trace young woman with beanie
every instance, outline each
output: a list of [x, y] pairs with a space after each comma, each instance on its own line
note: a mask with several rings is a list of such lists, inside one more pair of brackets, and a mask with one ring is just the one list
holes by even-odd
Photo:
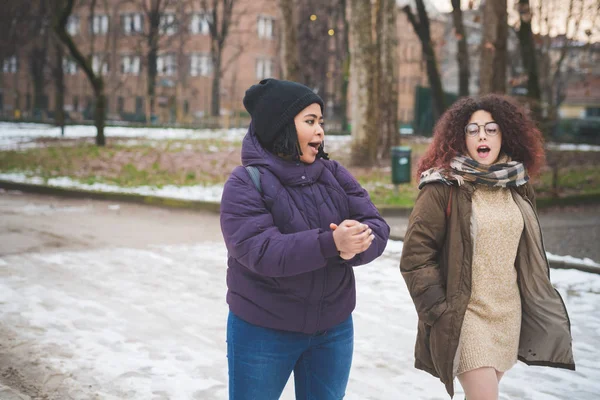
[[551, 283], [535, 202], [535, 195], [528, 176], [538, 174], [544, 160], [542, 136], [523, 108], [507, 97], [499, 95], [487, 95], [480, 98], [463, 98], [450, 107], [441, 117], [434, 129], [434, 139], [420, 163], [418, 171], [420, 192], [409, 220], [400, 263], [400, 268], [414, 302], [419, 319], [415, 356], [415, 367], [430, 373], [442, 381], [451, 397], [454, 393], [454, 378], [458, 377], [468, 400], [497, 400], [500, 378], [519, 360], [529, 365], [548, 366], [574, 370], [570, 322], [564, 302]]
[[[324, 150], [323, 100], [309, 88], [298, 83], [267, 78], [248, 89], [243, 100], [252, 120], [242, 145], [242, 166], [235, 168], [225, 185], [221, 203], [221, 227], [228, 251], [227, 300], [230, 309], [227, 331], [230, 400], [278, 400], [293, 370], [297, 399], [343, 399], [349, 376], [353, 351], [353, 324], [351, 314], [355, 306], [355, 283], [353, 267], [369, 263], [383, 253], [389, 234], [389, 228], [372, 203], [367, 193], [344, 167], [329, 159]], [[248, 167], [258, 172], [259, 179], [255, 182]]]

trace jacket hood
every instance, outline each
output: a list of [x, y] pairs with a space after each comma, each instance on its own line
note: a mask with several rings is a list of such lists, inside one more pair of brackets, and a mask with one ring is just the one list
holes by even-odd
[[275, 155], [263, 148], [258, 140], [253, 124], [251, 123], [242, 143], [242, 150], [241, 155], [243, 167], [250, 166], [261, 167], [268, 170], [276, 176], [280, 181], [286, 185], [293, 186], [309, 184], [316, 182], [325, 168], [324, 164], [325, 160], [319, 159], [315, 160], [312, 164], [307, 164], [300, 161], [289, 161]]

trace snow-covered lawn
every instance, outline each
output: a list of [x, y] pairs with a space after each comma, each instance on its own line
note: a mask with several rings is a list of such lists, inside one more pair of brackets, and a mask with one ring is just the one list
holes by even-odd
[[[136, 144], [142, 142], [149, 142], [161, 140], [193, 140], [216, 139], [231, 142], [240, 142], [248, 130], [244, 128], [218, 129], [152, 128], [144, 128], [120, 126], [107, 126], [105, 130], [106, 139], [115, 138], [126, 138], [131, 139], [123, 144]], [[44, 144], [34, 142], [39, 139], [58, 139], [62, 137], [60, 128], [45, 124], [0, 122], [0, 150], [26, 149], [43, 145]], [[86, 138], [90, 139], [96, 137], [96, 127], [88, 125], [74, 125], [65, 127], [64, 139], [77, 139]], [[348, 143], [350, 136], [327, 136], [327, 143], [339, 142]]]
[[[17, 330], [21, 346], [27, 346], [30, 356], [62, 375], [73, 399], [198, 399], [207, 400], [227, 399], [225, 274], [226, 249], [221, 242], [186, 246], [160, 246], [141, 249], [109, 248], [85, 251], [24, 254], [0, 258], [0, 322]], [[391, 241], [383, 257], [368, 265], [356, 269], [358, 294], [355, 322], [355, 356], [346, 398], [350, 400], [447, 399], [443, 386], [435, 379], [413, 368], [413, 348], [416, 331], [416, 313], [398, 269], [402, 243]], [[518, 364], [501, 382], [501, 399], [557, 400], [597, 400], [600, 386], [600, 276], [572, 270], [551, 270], [551, 277], [564, 299], [570, 313], [577, 372]], [[282, 399], [294, 399], [291, 381]]]
[[[226, 141], [241, 141], [247, 129], [193, 129], [171, 128], [152, 128], [118, 127], [110, 126], [105, 128], [105, 136], [109, 138], [113, 137], [152, 140], [183, 139], [218, 139]], [[0, 122], [0, 150], [8, 150], [35, 146], [34, 140], [43, 138], [50, 139], [61, 138], [61, 130], [57, 127], [44, 124], [24, 123], [20, 124], [14, 123]], [[74, 125], [65, 127], [64, 139], [94, 138], [96, 134], [96, 127], [88, 125]]]
[[96, 182], [92, 184], [83, 183], [68, 177], [61, 177], [51, 178], [46, 181], [40, 177], [30, 177], [23, 173], [0, 173], [0, 180], [23, 183], [36, 184], [41, 184], [56, 187], [91, 191], [121, 193], [128, 193], [161, 197], [200, 201], [216, 202], [220, 202], [223, 190], [223, 185], [216, 185], [204, 186], [200, 185], [184, 186], [167, 185], [160, 187], [143, 186], [137, 187], [124, 187], [116, 185]]

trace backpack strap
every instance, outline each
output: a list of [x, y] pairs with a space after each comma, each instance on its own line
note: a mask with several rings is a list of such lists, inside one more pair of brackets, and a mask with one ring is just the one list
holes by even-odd
[[450, 218], [449, 217], [451, 213], [452, 197], [453, 187], [451, 184], [450, 188], [448, 201], [446, 211], [446, 218]]
[[260, 173], [257, 167], [251, 166], [247, 166], [245, 167], [255, 186], [258, 191], [258, 192], [262, 194], [262, 189], [260, 179]]

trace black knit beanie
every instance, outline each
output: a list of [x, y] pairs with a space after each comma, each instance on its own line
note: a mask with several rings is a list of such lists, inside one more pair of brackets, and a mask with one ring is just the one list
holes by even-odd
[[272, 143], [285, 125], [289, 122], [293, 120], [298, 113], [311, 104], [318, 103], [323, 111], [323, 100], [307, 86], [295, 82], [275, 79], [264, 79], [257, 84], [250, 87], [246, 92], [243, 101], [246, 110], [250, 113], [256, 134], [264, 146]]

